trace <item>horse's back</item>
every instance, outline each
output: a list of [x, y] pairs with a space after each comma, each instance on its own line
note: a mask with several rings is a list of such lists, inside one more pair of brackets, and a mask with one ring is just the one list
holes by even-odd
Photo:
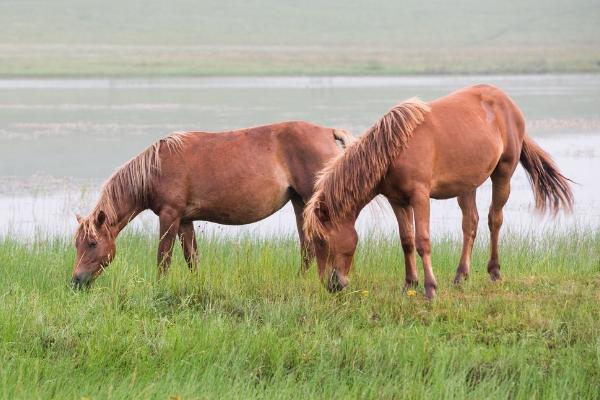
[[[184, 134], [181, 148], [177, 151], [161, 151], [162, 165], [162, 196], [170, 201], [175, 201], [185, 208], [184, 216], [188, 219], [201, 219], [226, 224], [243, 224], [257, 221], [270, 215], [282, 207], [290, 198], [290, 189], [302, 183], [312, 194], [312, 183], [316, 173], [337, 149], [330, 128], [325, 128], [301, 121], [294, 121], [224, 132], [191, 132]], [[328, 130], [330, 141], [325, 144]]]
[[452, 93], [429, 103], [431, 109], [423, 123], [416, 128], [410, 141], [408, 150], [398, 158], [394, 165], [398, 178], [395, 182], [407, 182], [402, 184], [404, 191], [411, 193], [419, 184], [429, 190], [432, 198], [451, 198], [475, 189], [485, 181], [504, 157], [512, 158], [521, 148], [517, 149], [518, 135], [514, 130], [518, 121], [522, 116], [510, 98], [502, 90], [490, 85], [476, 85]]

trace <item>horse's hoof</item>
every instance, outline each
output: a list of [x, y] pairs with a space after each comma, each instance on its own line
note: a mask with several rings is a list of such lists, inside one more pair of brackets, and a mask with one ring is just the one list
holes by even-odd
[[407, 280], [404, 285], [403, 288], [402, 293], [405, 294], [408, 290], [413, 289], [418, 287], [418, 280]]
[[457, 272], [453, 281], [453, 282], [455, 285], [459, 285], [468, 279], [468, 275], [461, 272]]
[[489, 273], [491, 281], [495, 282], [497, 281], [501, 281], [502, 279], [501, 275], [499, 270], [493, 270], [489, 272]]
[[425, 291], [425, 295], [428, 300], [433, 300], [436, 296], [436, 287], [434, 286], [426, 286]]

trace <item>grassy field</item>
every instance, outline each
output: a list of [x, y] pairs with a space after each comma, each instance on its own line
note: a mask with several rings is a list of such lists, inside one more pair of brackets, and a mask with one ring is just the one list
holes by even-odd
[[440, 286], [438, 299], [428, 303], [419, 289], [417, 296], [402, 295], [403, 270], [399, 245], [389, 238], [361, 242], [350, 290], [338, 295], [327, 294], [317, 281], [315, 271], [304, 277], [296, 276], [299, 260], [295, 239], [209, 239], [201, 241], [202, 269], [192, 277], [185, 268], [179, 249], [168, 279], [155, 281], [154, 256], [156, 241], [142, 234], [129, 233], [120, 238], [118, 259], [89, 291], [75, 292], [66, 287], [75, 253], [67, 240], [39, 238], [30, 243], [0, 238], [0, 398], [125, 398], [134, 399], [251, 398], [492, 398], [531, 399], [598, 398], [600, 384], [600, 232], [586, 231], [549, 235], [539, 243], [529, 236], [505, 234], [502, 249], [504, 281], [498, 284], [489, 283], [485, 269], [487, 250], [481, 245], [475, 249], [473, 277], [461, 288], [450, 285], [460, 246], [453, 240], [438, 240], [434, 246], [435, 269]]
[[305, 1], [301, 3], [270, 0], [216, 2], [212, 1], [178, 0], [168, 2], [133, 0], [125, 1], [109, 0], [101, 2], [75, 0], [33, 1], [8, 1], [0, 2], [0, 76], [148, 76], [348, 74], [525, 73], [568, 72], [600, 72], [600, 7], [596, 0], [576, 0], [567, 2], [558, 0], [510, 0], [499, 2], [490, 0], [432, 1]]

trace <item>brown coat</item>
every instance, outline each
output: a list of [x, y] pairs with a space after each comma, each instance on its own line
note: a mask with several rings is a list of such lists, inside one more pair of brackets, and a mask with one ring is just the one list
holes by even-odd
[[73, 273], [73, 282], [78, 285], [89, 282], [100, 274], [113, 259], [116, 251], [115, 238], [128, 223], [143, 210], [150, 209], [160, 217], [160, 240], [157, 261], [161, 271], [166, 271], [170, 263], [173, 244], [179, 234], [188, 265], [192, 268], [197, 264], [197, 246], [192, 221], [201, 220], [225, 224], [245, 224], [258, 221], [274, 213], [291, 200], [295, 210], [303, 257], [303, 266], [308, 267], [314, 247], [304, 238], [302, 227], [304, 204], [312, 194], [316, 174], [332, 158], [342, 152], [335, 141], [341, 141], [343, 146], [352, 141], [352, 136], [344, 130], [328, 128], [301, 121], [292, 121], [220, 133], [191, 132], [174, 134], [154, 144], [120, 168], [104, 185], [100, 198], [90, 215], [84, 218], [78, 216], [79, 225], [75, 241], [77, 252]]
[[405, 253], [406, 286], [417, 284], [415, 249], [423, 260], [426, 295], [430, 298], [434, 296], [437, 284], [432, 270], [429, 228], [429, 198], [444, 199], [456, 197], [463, 213], [463, 248], [454, 283], [459, 283], [468, 276], [470, 269], [470, 256], [477, 229], [478, 217], [475, 199], [477, 188], [490, 177], [493, 185], [492, 202], [488, 218], [491, 237], [491, 254], [487, 270], [493, 280], [500, 279], [498, 248], [499, 231], [503, 218], [502, 209], [510, 194], [510, 181], [519, 160], [529, 175], [538, 209], [543, 211], [549, 208], [555, 213], [561, 208], [571, 210], [573, 198], [568, 179], [562, 175], [550, 157], [526, 134], [524, 118], [516, 104], [500, 89], [485, 84], [463, 89], [429, 103], [413, 100], [400, 103], [385, 115], [346, 152], [328, 165], [316, 184], [315, 193], [305, 208], [305, 231], [308, 237], [320, 237], [319, 246], [327, 247], [327, 257], [317, 259], [321, 279], [328, 279], [329, 290], [341, 290], [348, 284], [347, 275], [351, 267], [357, 239], [354, 223], [361, 209], [379, 193], [389, 200], [398, 221], [402, 245]]

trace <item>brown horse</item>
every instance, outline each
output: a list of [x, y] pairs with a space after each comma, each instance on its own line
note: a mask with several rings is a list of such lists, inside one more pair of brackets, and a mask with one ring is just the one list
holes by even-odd
[[463, 249], [454, 282], [459, 283], [469, 275], [471, 253], [477, 229], [476, 189], [490, 177], [493, 185], [492, 203], [489, 211], [488, 222], [491, 235], [491, 255], [487, 268], [492, 280], [500, 279], [498, 248], [499, 231], [503, 220], [502, 210], [509, 196], [511, 179], [519, 160], [528, 174], [534, 191], [536, 206], [541, 212], [549, 208], [555, 213], [562, 207], [572, 209], [573, 198], [568, 179], [561, 174], [552, 160], [526, 133], [523, 115], [513, 101], [499, 89], [488, 85], [479, 85], [463, 89], [427, 104], [415, 99], [398, 104], [385, 115], [342, 155], [331, 161], [318, 178], [313, 196], [304, 210], [305, 234], [326, 250], [317, 255], [319, 274], [331, 291], [342, 290], [347, 284], [357, 240], [354, 224], [361, 209], [379, 193], [389, 200], [398, 222], [402, 247], [405, 255], [406, 287], [418, 284], [415, 249], [423, 260], [426, 297], [434, 298], [437, 285], [432, 269], [429, 227], [430, 198], [441, 199], [457, 197], [463, 216]]
[[196, 266], [198, 257], [193, 221], [200, 220], [236, 225], [256, 222], [274, 213], [291, 200], [294, 208], [300, 239], [304, 268], [308, 266], [314, 249], [305, 238], [302, 230], [304, 205], [312, 194], [316, 173], [332, 158], [340, 153], [336, 140], [341, 142], [343, 147], [353, 139], [345, 130], [327, 128], [300, 121], [281, 123], [222, 133], [203, 133], [197, 132], [177, 133], [155, 143], [117, 170], [104, 185], [98, 202], [89, 215], [84, 218], [77, 216], [79, 224], [75, 237], [77, 253], [71, 281], [77, 286], [92, 282], [113, 259], [116, 251], [115, 240], [120, 231], [137, 215], [148, 208], [160, 217], [160, 239], [157, 258], [160, 273], [165, 272], [170, 264], [173, 244], [178, 234], [182, 245], [184, 256], [191, 270]]

